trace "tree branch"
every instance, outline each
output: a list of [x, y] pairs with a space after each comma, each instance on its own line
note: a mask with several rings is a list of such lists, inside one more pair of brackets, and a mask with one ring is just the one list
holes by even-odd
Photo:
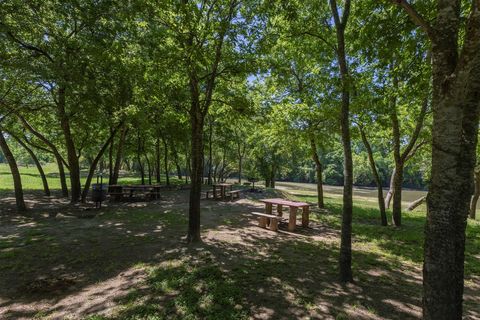
[[425, 20], [423, 16], [418, 13], [415, 9], [408, 1], [404, 0], [391, 0], [389, 1], [399, 6], [404, 9], [404, 10], [410, 17], [413, 23], [425, 31], [428, 36], [431, 40], [433, 40], [434, 32], [430, 24], [427, 20]]

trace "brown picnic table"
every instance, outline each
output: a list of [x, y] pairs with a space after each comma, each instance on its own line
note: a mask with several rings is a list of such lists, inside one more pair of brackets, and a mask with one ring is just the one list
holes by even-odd
[[126, 199], [131, 200], [140, 196], [144, 196], [145, 200], [154, 200], [160, 198], [160, 193], [161, 185], [109, 185], [108, 192], [114, 201], [122, 201]]
[[[225, 183], [219, 183], [217, 184], [213, 184], [213, 198], [216, 199], [224, 199], [226, 198], [227, 188], [229, 188], [231, 192], [233, 189], [233, 184]], [[219, 193], [218, 195], [217, 191], [218, 189]]]
[[302, 227], [308, 227], [309, 223], [309, 204], [304, 202], [300, 202], [287, 200], [279, 198], [274, 198], [272, 199], [260, 199], [261, 202], [265, 203], [265, 213], [272, 216], [273, 205], [277, 205], [277, 214], [280, 218], [283, 214], [283, 206], [289, 207], [289, 216], [288, 231], [294, 231], [296, 224], [296, 218], [298, 209], [301, 208], [302, 210]]

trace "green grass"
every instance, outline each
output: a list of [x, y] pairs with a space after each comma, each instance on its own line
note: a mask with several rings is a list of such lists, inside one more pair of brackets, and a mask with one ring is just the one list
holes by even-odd
[[[43, 190], [43, 186], [41, 178], [36, 167], [32, 166], [26, 167], [22, 165], [19, 169], [21, 174], [22, 184], [24, 190]], [[43, 167], [50, 189], [55, 190], [61, 189], [57, 165], [52, 163], [50, 164], [44, 164]], [[0, 163], [0, 191], [8, 191], [13, 190], [13, 181], [9, 166], [3, 163]], [[128, 176], [121, 176], [119, 179], [119, 184], [141, 184], [141, 177], [137, 175], [133, 174]], [[184, 182], [178, 179], [178, 177], [170, 176], [170, 184], [181, 184]], [[85, 169], [82, 172], [82, 184], [85, 183], [87, 173]], [[165, 184], [165, 175], [161, 175], [162, 184]], [[92, 183], [96, 183], [96, 175], [93, 179]], [[67, 185], [70, 182], [67, 175]], [[153, 176], [153, 180], [152, 183], [156, 183]], [[108, 178], [103, 181], [108, 182]], [[148, 177], [146, 177], [147, 181], [148, 184]]]

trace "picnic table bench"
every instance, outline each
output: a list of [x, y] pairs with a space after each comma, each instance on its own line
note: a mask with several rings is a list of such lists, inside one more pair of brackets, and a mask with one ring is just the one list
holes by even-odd
[[273, 231], [278, 231], [278, 225], [280, 221], [285, 220], [284, 218], [277, 215], [268, 214], [259, 212], [252, 212], [252, 214], [258, 216], [259, 226], [260, 227], [265, 228], [268, 226], [269, 229]]
[[235, 199], [233, 198], [238, 198], [239, 200], [240, 196], [240, 192], [243, 190], [233, 190], [226, 192], [226, 195], [229, 195], [232, 202]]
[[288, 231], [294, 231], [296, 226], [296, 218], [298, 209], [301, 208], [302, 210], [302, 227], [308, 227], [309, 223], [309, 204], [304, 202], [300, 202], [287, 200], [279, 198], [275, 198], [273, 199], [260, 199], [261, 202], [265, 203], [265, 214], [269, 215], [273, 215], [273, 205], [277, 205], [277, 216], [282, 217], [283, 215], [283, 206], [289, 207], [289, 214]]

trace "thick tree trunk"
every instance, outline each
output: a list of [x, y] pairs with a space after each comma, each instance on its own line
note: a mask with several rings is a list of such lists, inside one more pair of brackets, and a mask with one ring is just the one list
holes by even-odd
[[2, 131], [0, 129], [0, 147], [7, 161], [10, 168], [14, 184], [15, 195], [16, 203], [16, 207], [18, 212], [23, 212], [27, 210], [27, 208], [24, 199], [23, 190], [20, 173], [15, 159], [7, 143]]
[[81, 203], [85, 203], [87, 198], [92, 179], [96, 169], [98, 163], [101, 159], [106, 150], [110, 145], [111, 147], [111, 143], [113, 140], [118, 128], [113, 130], [112, 130], [109, 137], [102, 147], [99, 151], [97, 155], [93, 160], [90, 166], [90, 167], [84, 187], [81, 196]]
[[474, 183], [475, 187], [474, 190], [475, 190], [470, 203], [469, 217], [474, 220], [476, 219], [476, 213], [477, 203], [480, 196], [480, 168], [476, 168], [475, 170], [474, 177]]
[[367, 151], [370, 166], [377, 188], [377, 195], [380, 213], [381, 221], [381, 226], [387, 226], [388, 224], [386, 213], [385, 204], [383, 194], [383, 190], [381, 181], [376, 165], [371, 146], [368, 140], [363, 128], [359, 126], [361, 137], [364, 145]]
[[80, 169], [78, 156], [77, 155], [73, 138], [71, 134], [70, 126], [70, 122], [65, 110], [65, 87], [59, 87], [58, 92], [58, 98], [57, 109], [58, 115], [61, 125], [62, 130], [64, 135], [65, 142], [65, 146], [67, 151], [67, 156], [69, 167], [71, 186], [71, 202], [74, 203], [79, 201], [81, 194]]
[[10, 135], [27, 151], [34, 162], [40, 175], [42, 181], [44, 192], [46, 196], [50, 196], [51, 195], [47, 179], [41, 164], [39, 160], [31, 148], [21, 139], [17, 136], [9, 132]]
[[128, 129], [125, 125], [121, 131], [120, 138], [118, 143], [116, 156], [115, 159], [115, 164], [113, 170], [112, 178], [108, 181], [110, 185], [114, 185], [118, 183], [119, 173], [122, 161], [124, 146]]
[[465, 232], [470, 202], [473, 191], [473, 177], [476, 160], [476, 151], [479, 117], [480, 77], [480, 1], [472, 1], [472, 12], [466, 23], [465, 33], [462, 38], [463, 48], [459, 49], [458, 31], [463, 21], [460, 17], [460, 1], [438, 1], [436, 18], [432, 37], [433, 69], [433, 118], [432, 141], [432, 164], [431, 181], [427, 198], [427, 218], [425, 230], [423, 281], [424, 288], [423, 307], [423, 318], [427, 320], [462, 319], [462, 309], [464, 282]]
[[323, 184], [322, 169], [322, 164], [318, 155], [317, 151], [317, 147], [314, 139], [312, 137], [310, 140], [312, 158], [315, 164], [317, 181], [317, 199], [318, 207], [320, 208], [324, 208]]
[[192, 132], [191, 151], [191, 185], [189, 205], [189, 221], [187, 239], [189, 243], [201, 241], [200, 234], [200, 203], [202, 182], [203, 170], [203, 116], [198, 105], [195, 105], [195, 100], [191, 103], [193, 104], [191, 112], [191, 128]]

